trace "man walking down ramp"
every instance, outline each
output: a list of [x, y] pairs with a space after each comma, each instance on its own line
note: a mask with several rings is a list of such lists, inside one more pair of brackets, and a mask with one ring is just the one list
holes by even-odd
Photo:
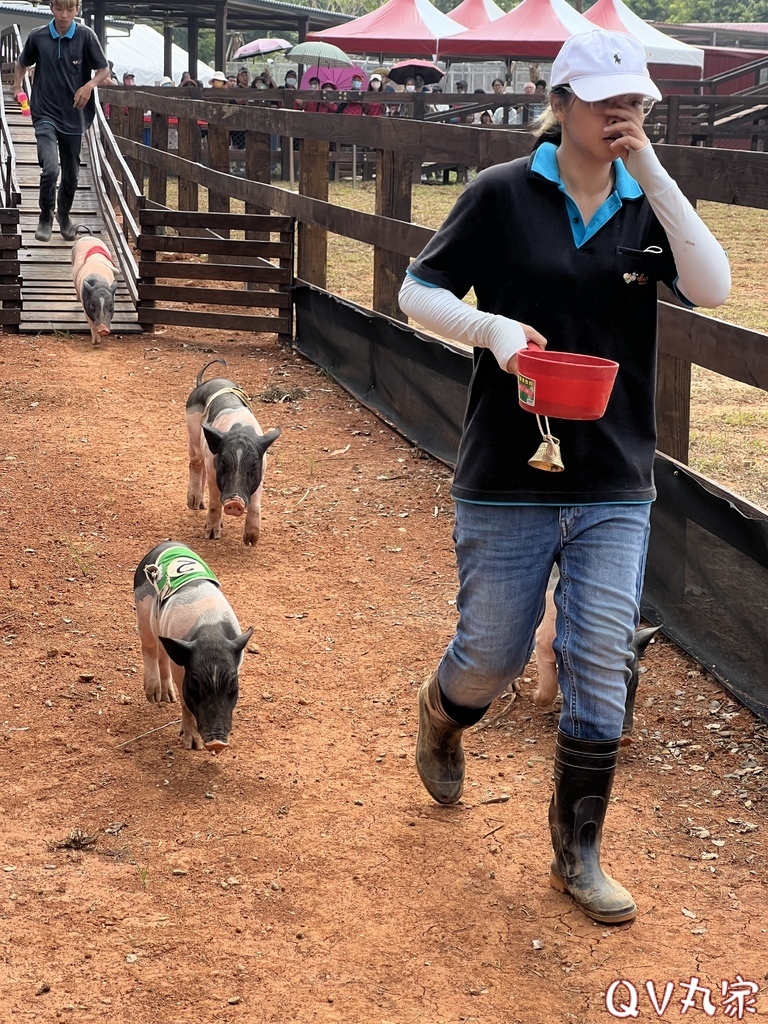
[[79, 165], [82, 136], [92, 122], [95, 111], [94, 89], [110, 78], [109, 66], [98, 38], [91, 29], [75, 21], [78, 10], [78, 0], [52, 0], [50, 5], [53, 18], [47, 25], [30, 32], [16, 66], [14, 82], [14, 96], [21, 91], [25, 71], [34, 65], [35, 70], [30, 104], [38, 151], [38, 161], [42, 170], [40, 184], [40, 216], [35, 238], [46, 243], [51, 238], [56, 197], [56, 184], [61, 164], [61, 181], [59, 186], [57, 216], [62, 236], [72, 242], [77, 235], [70, 214], [79, 176]]

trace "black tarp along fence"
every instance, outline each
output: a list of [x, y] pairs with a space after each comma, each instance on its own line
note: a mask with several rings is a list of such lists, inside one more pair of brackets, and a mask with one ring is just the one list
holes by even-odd
[[[768, 721], [768, 681], [766, 629], [768, 618], [768, 513], [724, 491], [676, 461], [657, 454], [655, 469], [658, 498], [652, 509], [652, 527], [642, 605], [643, 615], [652, 623], [662, 623], [664, 633], [690, 655], [758, 716]], [[308, 285], [295, 288], [297, 349], [330, 374], [357, 399], [413, 443], [450, 465], [455, 463], [472, 367], [471, 355], [458, 348], [429, 337]]]

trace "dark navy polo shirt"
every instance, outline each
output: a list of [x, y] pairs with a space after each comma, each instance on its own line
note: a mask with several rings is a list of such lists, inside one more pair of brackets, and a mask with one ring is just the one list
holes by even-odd
[[95, 98], [93, 94], [83, 110], [74, 109], [74, 97], [77, 90], [90, 81], [93, 72], [108, 66], [101, 44], [93, 31], [84, 25], [73, 22], [66, 34], [59, 37], [53, 19], [49, 24], [30, 31], [18, 61], [25, 67], [35, 66], [31, 100], [32, 123], [49, 122], [64, 134], [83, 134], [90, 125], [95, 114]]
[[570, 505], [607, 502], [643, 502], [655, 498], [652, 470], [655, 447], [656, 283], [660, 280], [672, 287], [678, 275], [668, 240], [637, 183], [617, 160], [615, 190], [586, 226], [559, 179], [554, 145], [545, 142], [531, 156], [485, 170], [465, 189], [440, 229], [409, 268], [409, 274], [425, 284], [448, 289], [461, 299], [474, 287], [478, 308], [526, 323], [547, 337], [549, 350], [580, 353], [617, 360], [619, 373], [604, 417], [596, 421], [549, 420], [552, 433], [560, 439], [565, 471], [551, 474], [526, 464], [542, 441], [535, 416], [518, 406], [517, 377], [502, 371], [490, 349], [474, 349], [474, 367], [452, 495], [468, 501]]

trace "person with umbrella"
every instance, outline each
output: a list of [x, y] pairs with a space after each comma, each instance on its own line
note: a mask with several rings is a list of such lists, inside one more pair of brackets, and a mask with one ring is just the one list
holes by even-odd
[[[523, 670], [532, 651], [553, 564], [559, 567], [555, 651], [563, 703], [555, 749], [554, 786], [548, 818], [554, 853], [548, 878], [552, 887], [571, 896], [586, 916], [608, 925], [632, 920], [638, 911], [630, 893], [601, 869], [602, 832], [618, 758], [629, 678], [630, 642], [637, 624], [654, 489], [657, 281], [664, 281], [688, 305], [718, 306], [729, 296], [730, 272], [727, 256], [658, 159], [644, 130], [644, 118], [661, 95], [646, 69], [644, 47], [627, 34], [598, 30], [569, 37], [553, 62], [549, 104], [536, 129], [539, 141], [531, 156], [487, 169], [470, 183], [437, 233], [411, 266], [400, 294], [400, 308], [433, 333], [474, 346], [474, 369], [453, 488], [459, 585], [457, 629], [437, 668], [420, 689], [416, 765], [423, 784], [435, 801], [451, 805], [460, 799], [466, 774], [461, 734], [484, 716], [490, 705]], [[601, 420], [558, 420], [562, 461], [527, 461], [541, 440], [536, 419], [519, 405], [517, 354], [527, 347], [603, 357], [620, 363], [612, 397]], [[477, 309], [461, 301], [472, 287], [477, 295]]]

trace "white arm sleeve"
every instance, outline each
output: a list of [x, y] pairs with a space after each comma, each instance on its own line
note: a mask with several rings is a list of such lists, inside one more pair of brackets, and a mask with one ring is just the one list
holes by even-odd
[[637, 181], [643, 190], [653, 211], [666, 232], [678, 271], [677, 287], [694, 305], [712, 308], [720, 305], [727, 299], [732, 283], [727, 255], [693, 208], [676, 183], [660, 163], [652, 145], [648, 145], [640, 151], [630, 150], [626, 162], [628, 171]]
[[446, 289], [427, 286], [407, 275], [399, 294], [399, 302], [401, 310], [429, 330], [455, 341], [474, 347], [487, 348], [492, 351], [502, 369], [506, 370], [509, 359], [526, 346], [526, 338], [522, 327], [518, 322], [499, 315], [479, 311], [468, 305]]

